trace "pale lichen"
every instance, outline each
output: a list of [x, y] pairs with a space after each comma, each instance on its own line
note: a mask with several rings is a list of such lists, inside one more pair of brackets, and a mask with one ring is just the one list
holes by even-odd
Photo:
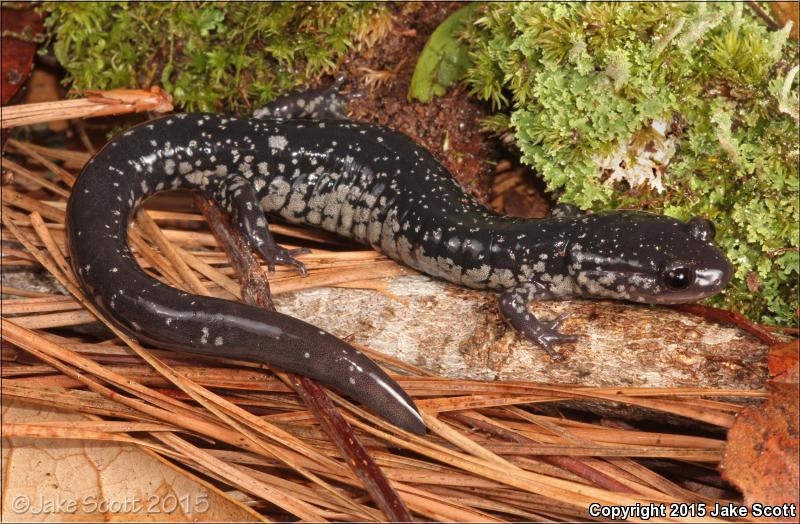
[[750, 7], [739, 2], [695, 3], [573, 3], [490, 3], [478, 11], [462, 37], [470, 48], [473, 65], [465, 78], [473, 94], [491, 102], [498, 111], [485, 125], [502, 136], [513, 136], [525, 162], [532, 165], [558, 199], [589, 209], [636, 207], [662, 212], [683, 219], [702, 215], [714, 221], [718, 232], [717, 240], [737, 267], [731, 287], [713, 303], [732, 306], [759, 321], [797, 324], [800, 208], [798, 198], [798, 43], [787, 38], [791, 25], [772, 32]]
[[669, 124], [662, 121], [656, 121], [651, 124], [653, 139], [646, 143], [638, 141], [623, 144], [610, 155], [603, 157], [595, 156], [591, 158], [597, 163], [601, 176], [607, 177], [604, 183], [611, 184], [618, 182], [626, 182], [630, 188], [641, 188], [654, 190], [658, 193], [664, 193], [664, 184], [663, 175], [676, 150], [676, 136], [665, 136]]

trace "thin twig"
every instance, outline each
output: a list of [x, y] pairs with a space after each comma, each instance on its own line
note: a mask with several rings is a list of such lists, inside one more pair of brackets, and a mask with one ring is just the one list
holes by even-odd
[[[582, 462], [574, 457], [553, 455], [548, 457], [543, 455], [538, 457], [543, 461], [571, 472], [587, 480], [592, 483], [609, 490], [632, 494], [636, 492], [624, 484]], [[480, 419], [470, 417], [462, 413], [452, 413], [447, 416], [467, 424], [488, 432], [510, 442], [535, 446], [539, 445], [539, 443], [517, 433]]]
[[775, 31], [781, 29], [780, 24], [776, 21], [766, 12], [761, 8], [755, 0], [747, 0], [746, 3], [756, 14], [765, 21], [769, 29]]
[[0, 119], [0, 127], [7, 128], [68, 119], [104, 116], [147, 111], [162, 113], [173, 111], [172, 98], [168, 93], [157, 87], [152, 87], [149, 91], [120, 89], [107, 91], [85, 91], [86, 98], [10, 106], [4, 108]]
[[[409, 522], [413, 520], [407, 507], [384, 474], [363, 446], [354, 432], [316, 381], [288, 373], [289, 382], [315, 414], [325, 432], [347, 459], [347, 463], [355, 474], [361, 479], [368, 493], [391, 522]], [[240, 233], [232, 228], [228, 220], [217, 207], [201, 197], [195, 195], [195, 202], [207, 218], [211, 228], [241, 275], [242, 295], [245, 302], [268, 310], [275, 311], [266, 276]]]
[[780, 342], [771, 333], [759, 325], [751, 321], [739, 313], [735, 312], [698, 304], [679, 304], [670, 306], [670, 307], [676, 310], [691, 313], [712, 320], [719, 322], [732, 324], [756, 337], [763, 342], [771, 345]]

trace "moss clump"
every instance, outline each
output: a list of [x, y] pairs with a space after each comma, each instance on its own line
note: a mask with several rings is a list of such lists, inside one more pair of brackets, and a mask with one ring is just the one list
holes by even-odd
[[632, 207], [651, 209], [684, 219], [697, 215], [711, 218], [718, 228], [718, 241], [737, 268], [734, 283], [714, 303], [732, 306], [757, 320], [791, 325], [798, 321], [798, 119], [797, 44], [787, 40], [788, 29], [772, 33], [740, 3], [506, 3], [486, 5], [476, 13], [466, 33], [473, 63], [466, 77], [474, 95], [491, 102], [499, 112], [487, 124], [496, 130], [512, 130], [525, 162], [535, 167], [559, 199], [589, 209]]
[[373, 42], [389, 14], [383, 6], [366, 3], [342, 2], [321, 3], [179, 2], [46, 2], [44, 8], [49, 14], [46, 24], [54, 44], [55, 54], [67, 71], [67, 81], [76, 89], [106, 89], [160, 85], [173, 95], [176, 105], [186, 110], [216, 110], [239, 111], [260, 105], [320, 74], [329, 73], [336, 69], [337, 62], [355, 42]]

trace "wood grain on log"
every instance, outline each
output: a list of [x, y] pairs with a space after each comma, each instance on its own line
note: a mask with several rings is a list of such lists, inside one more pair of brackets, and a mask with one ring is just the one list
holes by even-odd
[[690, 387], [760, 389], [766, 377], [766, 346], [737, 328], [706, 321], [698, 317], [664, 308], [614, 302], [582, 300], [534, 304], [532, 311], [544, 319], [567, 311], [572, 315], [563, 325], [563, 332], [580, 334], [580, 342], [559, 347], [567, 358], [560, 362], [551, 361], [544, 352], [532, 343], [519, 337], [498, 315], [495, 293], [469, 290], [417, 274], [389, 279], [386, 294], [367, 289], [319, 288], [275, 297], [278, 310], [315, 324], [340, 336], [353, 336], [355, 341], [440, 375], [454, 378], [572, 383], [590, 386], [633, 387]]

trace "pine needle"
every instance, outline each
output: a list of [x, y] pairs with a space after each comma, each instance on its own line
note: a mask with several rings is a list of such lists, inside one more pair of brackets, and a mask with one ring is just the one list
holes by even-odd
[[[26, 161], [6, 164], [14, 177], [2, 190], [3, 267], [40, 267], [60, 283], [70, 296], [4, 286], [2, 329], [2, 396], [88, 416], [87, 421], [4, 425], [3, 436], [116, 441], [137, 446], [188, 471], [200, 471], [249, 502], [265, 517], [282, 519], [289, 515], [305, 520], [380, 520], [385, 518], [315, 418], [291, 388], [263, 366], [223, 358], [215, 359], [143, 347], [116, 330], [85, 300], [70, 270], [65, 232], [66, 197], [79, 169], [89, 158], [85, 153], [59, 150], [13, 140], [8, 143]], [[444, 521], [586, 520], [588, 503], [627, 505], [672, 501], [711, 502], [704, 479], [692, 476], [699, 466], [714, 468], [724, 453], [725, 440], [696, 434], [696, 425], [674, 426], [669, 433], [607, 426], [539, 409], [565, 402], [620, 404], [667, 414], [725, 431], [742, 408], [736, 402], [765, 396], [763, 391], [692, 388], [599, 388], [570, 385], [447, 379], [353, 342], [356, 347], [384, 366], [418, 404], [431, 431], [425, 438], [408, 434], [336, 395], [331, 395], [369, 454], [416, 518]], [[135, 258], [145, 271], [170, 285], [196, 293], [235, 300], [242, 296], [238, 275], [197, 212], [150, 210], [140, 212], [129, 238]], [[305, 279], [282, 267], [269, 279], [273, 294], [324, 286], [358, 287], [388, 294], [382, 279], [412, 272], [380, 254], [351, 245], [326, 233], [281, 224], [270, 226], [287, 247], [315, 241], [313, 252], [301, 258], [310, 271]], [[100, 322], [114, 333], [114, 338], [95, 343], [70, 330], [47, 330]], [[651, 466], [655, 459], [686, 468], [677, 479], [667, 477]], [[518, 179], [509, 175], [499, 182], [512, 186]]]

